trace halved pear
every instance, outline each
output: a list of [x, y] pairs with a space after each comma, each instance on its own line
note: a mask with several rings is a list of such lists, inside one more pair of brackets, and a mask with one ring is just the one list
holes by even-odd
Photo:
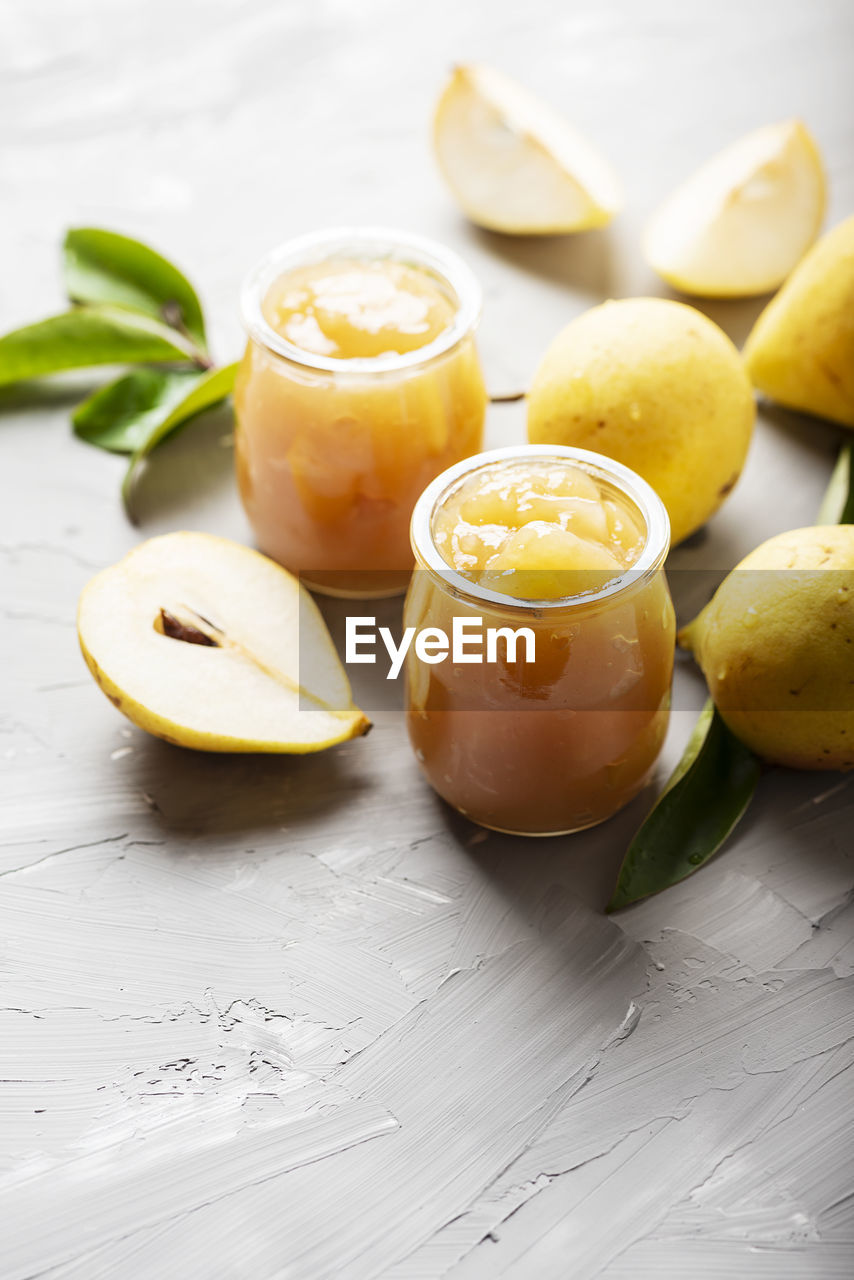
[[622, 206], [621, 186], [609, 164], [555, 111], [510, 78], [491, 67], [476, 65], [456, 66], [438, 101], [434, 119], [434, 146], [440, 169], [470, 221], [484, 228], [516, 235], [567, 233], [605, 225]]
[[777, 403], [854, 428], [854, 215], [829, 231], [815, 244], [756, 321], [743, 350], [745, 366], [754, 386]]
[[826, 200], [826, 182], [820, 150], [804, 124], [797, 119], [763, 127], [746, 135], [712, 158], [670, 196], [652, 217], [644, 236], [644, 252], [651, 265], [664, 279], [683, 292], [708, 297], [736, 297], [760, 294], [777, 288], [815, 240], [822, 222]]
[[260, 553], [220, 537], [194, 532], [180, 532], [150, 539], [92, 579], [81, 595], [78, 612], [78, 635], [83, 655], [98, 685], [119, 710], [143, 730], [178, 745], [213, 752], [304, 753], [318, 751], [368, 731], [371, 722], [353, 704], [349, 683], [317, 606], [292, 575]]

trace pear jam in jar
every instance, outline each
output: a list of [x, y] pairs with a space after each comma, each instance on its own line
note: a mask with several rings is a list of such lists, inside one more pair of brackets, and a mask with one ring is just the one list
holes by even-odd
[[[602, 822], [638, 792], [661, 749], [668, 723], [675, 637], [674, 613], [662, 565], [669, 547], [669, 526], [664, 506], [651, 488], [628, 468], [587, 450], [528, 445], [484, 453], [452, 467], [427, 488], [413, 513], [412, 542], [417, 566], [405, 603], [404, 626], [453, 633], [455, 619], [467, 619], [468, 633], [495, 628], [498, 639], [481, 659], [454, 654], [451, 661], [423, 663], [411, 647], [407, 655], [408, 731], [421, 768], [436, 791], [463, 814], [484, 826], [519, 835], [565, 834]], [[503, 642], [501, 629], [528, 629], [533, 644]]]
[[405, 588], [412, 565], [408, 525], [417, 496], [438, 473], [481, 448], [486, 396], [473, 336], [480, 313], [480, 292], [474, 277], [456, 255], [418, 237], [373, 230], [340, 230], [305, 237], [278, 250], [258, 267], [243, 292], [243, 313], [250, 337], [235, 387], [237, 476], [241, 496], [260, 548], [320, 591], [354, 597], [394, 593]]

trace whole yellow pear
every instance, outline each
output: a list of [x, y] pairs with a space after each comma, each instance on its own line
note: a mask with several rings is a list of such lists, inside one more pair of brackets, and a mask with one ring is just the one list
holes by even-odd
[[783, 405], [854, 427], [854, 215], [824, 235], [808, 253], [758, 318], [744, 348], [745, 365], [756, 388]]
[[845, 770], [854, 768], [854, 525], [803, 528], [775, 536], [751, 552], [722, 583], [710, 603], [678, 636], [681, 646], [691, 649], [705, 676], [713, 699], [730, 730], [756, 753], [772, 763], [813, 770]]
[[528, 397], [528, 433], [530, 441], [588, 448], [624, 463], [648, 481], [663, 500], [671, 521], [672, 542], [678, 543], [702, 525], [736, 485], [748, 450], [755, 414], [753, 394], [737, 350], [722, 330], [695, 308], [676, 302], [652, 297], [605, 302], [576, 318], [557, 335], [537, 368]]

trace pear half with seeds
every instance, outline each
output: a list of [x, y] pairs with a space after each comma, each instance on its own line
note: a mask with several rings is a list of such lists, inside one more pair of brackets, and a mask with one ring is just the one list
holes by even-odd
[[146, 732], [179, 745], [212, 752], [306, 753], [318, 751], [366, 732], [371, 723], [353, 703], [349, 683], [317, 606], [293, 576], [262, 554], [218, 536], [180, 531], [149, 540], [97, 575], [83, 590], [78, 608], [78, 635], [83, 655], [99, 687], [121, 712]]

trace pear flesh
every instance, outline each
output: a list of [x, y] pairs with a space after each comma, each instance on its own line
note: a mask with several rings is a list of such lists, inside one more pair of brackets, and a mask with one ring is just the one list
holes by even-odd
[[367, 731], [370, 721], [353, 705], [349, 683], [317, 606], [293, 576], [265, 556], [223, 538], [182, 531], [155, 538], [140, 545], [117, 564], [100, 572], [83, 590], [78, 608], [78, 634], [83, 655], [98, 685], [115, 706], [140, 728], [178, 745], [214, 752], [304, 753], [318, 751]]
[[821, 237], [758, 318], [743, 351], [747, 371], [757, 389], [778, 403], [854, 428], [854, 217], [850, 217]]
[[644, 238], [644, 252], [651, 266], [673, 286], [685, 292], [704, 297], [735, 297], [757, 295], [777, 288], [798, 263], [819, 232], [826, 202], [826, 182], [819, 147], [802, 122], [794, 120], [760, 128], [729, 146], [705, 164], [666, 200], [649, 222]]
[[472, 222], [487, 229], [518, 235], [566, 233], [605, 225], [622, 206], [620, 184], [609, 164], [559, 114], [506, 75], [482, 64], [456, 67], [439, 100], [434, 118], [434, 146], [439, 166], [452, 192]]

